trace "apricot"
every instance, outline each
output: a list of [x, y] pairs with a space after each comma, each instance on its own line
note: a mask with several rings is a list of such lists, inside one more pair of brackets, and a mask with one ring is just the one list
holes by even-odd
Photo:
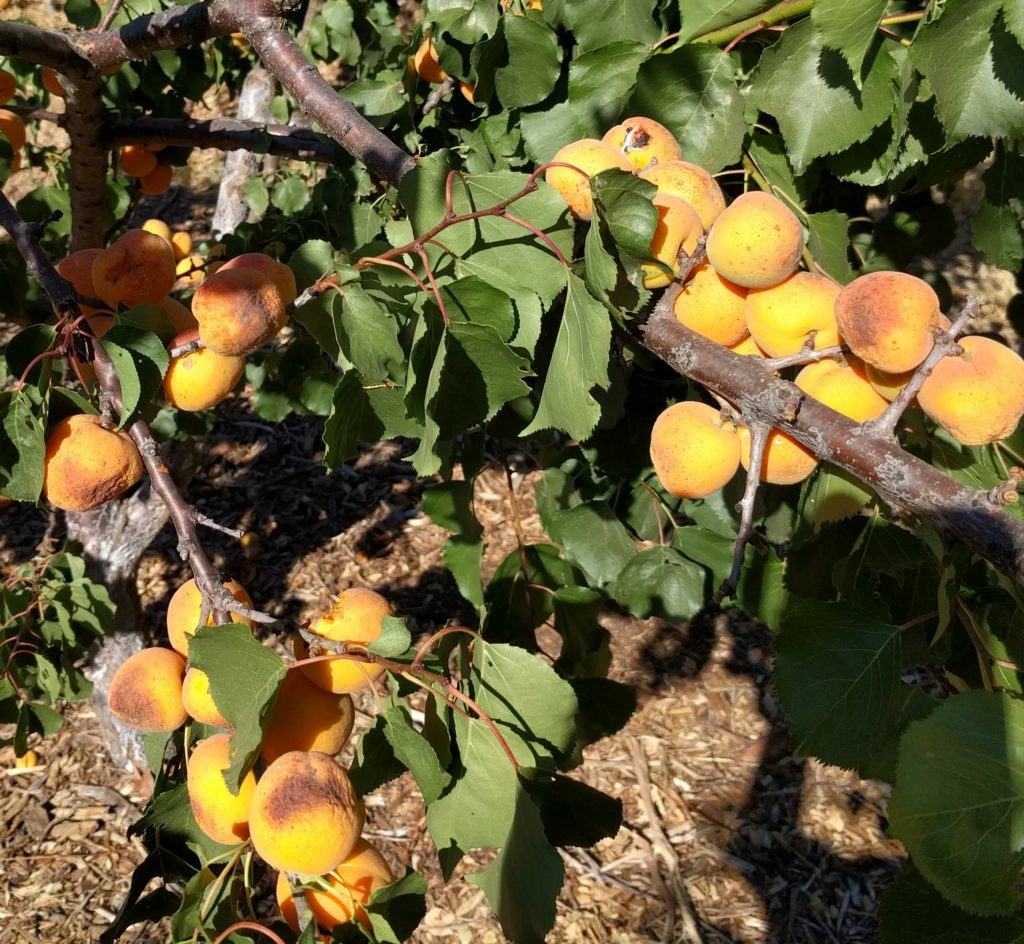
[[159, 236], [143, 230], [130, 230], [97, 256], [93, 264], [92, 277], [98, 297], [113, 308], [122, 303], [129, 307], [149, 303], [159, 303], [170, 291], [174, 283], [174, 258], [169, 245]]
[[59, 79], [58, 73], [52, 67], [44, 66], [41, 71], [41, 77], [42, 85], [50, 95], [61, 98], [65, 98], [65, 91]]
[[1024, 359], [1000, 342], [982, 336], [968, 336], [959, 340], [963, 354], [946, 356], [938, 362], [921, 387], [917, 399], [923, 411], [962, 444], [970, 446], [984, 445], [1006, 438], [1014, 432], [1024, 412]]
[[673, 309], [677, 320], [694, 331], [722, 345], [729, 346], [736, 344], [749, 336], [746, 317], [746, 307], [747, 289], [730, 282], [714, 270], [710, 265], [703, 264], [695, 268], [674, 302]]
[[[207, 409], [223, 401], [233, 390], [244, 372], [245, 358], [240, 356], [222, 355], [205, 348], [171, 359], [162, 385], [168, 402], [177, 409], [188, 411], [197, 411]], [[171, 343], [172, 348], [181, 346], [198, 338], [198, 330], [192, 329], [176, 336]]]
[[242, 254], [224, 263], [219, 271], [226, 271], [239, 268], [252, 269], [260, 272], [270, 279], [278, 289], [282, 299], [286, 305], [291, 304], [297, 296], [297, 289], [294, 275], [290, 267], [261, 252], [251, 252]]
[[16, 757], [14, 767], [16, 769], [28, 769], [38, 766], [40, 761], [38, 753], [34, 750], [30, 749], [23, 755]]
[[746, 302], [746, 317], [748, 330], [759, 346], [772, 357], [784, 356], [799, 352], [808, 340], [813, 339], [813, 347], [817, 350], [839, 344], [839, 335], [835, 319], [835, 301], [841, 288], [826, 276], [805, 272], [796, 272], [777, 284], [764, 288], [750, 288]]
[[[328, 888], [308, 887], [304, 889], [305, 900], [319, 928], [328, 932], [354, 918], [369, 928], [368, 916], [361, 906], [367, 903], [373, 892], [393, 882], [395, 878], [385, 859], [365, 838], [360, 838], [351, 852], [335, 869], [323, 876]], [[295, 932], [299, 932], [299, 918], [293, 892], [286, 873], [279, 872], [276, 887], [276, 897], [282, 916]]]
[[740, 443], [734, 427], [722, 419], [720, 411], [708, 405], [692, 400], [671, 405], [659, 415], [652, 427], [650, 453], [655, 472], [668, 493], [683, 498], [702, 498], [722, 488], [738, 471], [740, 456]]
[[25, 146], [27, 139], [26, 125], [20, 116], [6, 109], [0, 109], [0, 134], [6, 137], [13, 151], [18, 151]]
[[154, 218], [150, 218], [143, 223], [141, 229], [159, 236], [172, 246], [173, 252], [172, 237], [172, 232], [169, 227], [164, 221]]
[[[56, 265], [57, 272], [72, 285], [78, 295], [95, 299], [99, 297], [94, 285], [92, 275], [92, 267], [96, 259], [104, 250], [100, 249], [86, 249], [71, 253]], [[103, 310], [85, 305], [79, 305], [83, 314], [89, 314]]]
[[657, 121], [646, 117], [631, 117], [609, 129], [601, 140], [624, 153], [637, 171], [643, 171], [652, 164], [681, 160], [682, 156], [680, 146], [670, 131]]
[[923, 361], [933, 346], [934, 337], [930, 327], [941, 315], [938, 297], [930, 285], [917, 277], [900, 272], [881, 271], [865, 274], [855, 279], [843, 288], [835, 302], [835, 317], [841, 334], [849, 347], [859, 358], [885, 372], [896, 373], [911, 370]]
[[459, 81], [459, 91], [469, 104], [475, 104], [475, 84], [463, 81]]
[[0, 105], [5, 104], [13, 98], [17, 89], [17, 81], [14, 75], [5, 69], [0, 69]]
[[206, 270], [205, 261], [201, 255], [190, 255], [177, 261], [176, 268], [177, 281], [185, 287], [198, 285], [202, 283], [206, 277]]
[[119, 160], [120, 169], [128, 176], [140, 178], [152, 172], [157, 167], [157, 158], [151, 151], [141, 145], [130, 144], [124, 146], [121, 150]]
[[249, 809], [249, 826], [253, 845], [257, 853], [271, 866], [283, 871], [311, 875], [322, 875], [336, 868], [353, 850], [362, 830], [365, 813], [344, 769], [328, 756], [318, 752], [292, 751], [282, 755], [270, 764], [256, 786]]
[[177, 300], [170, 296], [166, 296], [155, 303], [158, 307], [162, 308], [174, 330], [174, 335], [198, 328], [198, 324], [187, 307]]
[[704, 232], [697, 214], [689, 204], [680, 199], [666, 194], [656, 193], [651, 202], [658, 209], [658, 219], [651, 243], [651, 254], [658, 262], [672, 270], [672, 276], [654, 263], [642, 264], [643, 286], [650, 289], [663, 287], [669, 284], [678, 270], [680, 250], [685, 250], [689, 257], [695, 252], [698, 240]]
[[208, 348], [220, 354], [245, 356], [254, 352], [277, 334], [287, 321], [287, 312], [280, 292], [272, 280], [257, 269], [240, 267], [232, 270], [222, 269], [204, 281], [192, 296], [192, 312], [199, 325], [199, 335]]
[[896, 398], [912, 377], [915, 371], [914, 369], [897, 373], [891, 373], [882, 371], [870, 364], [865, 364], [865, 374], [874, 389], [883, 397], [890, 402]]
[[568, 167], [549, 167], [545, 174], [545, 181], [559, 192], [568, 205], [573, 216], [582, 220], [590, 220], [593, 215], [592, 195], [589, 178], [602, 171], [615, 168], [630, 173], [634, 167], [620, 151], [596, 139], [584, 138], [565, 145], [553, 156], [552, 161], [573, 165], [578, 171]]
[[144, 468], [140, 454], [127, 432], [104, 429], [100, 417], [87, 414], [76, 414], [59, 421], [47, 437], [45, 447], [43, 493], [53, 505], [66, 511], [86, 511], [95, 508], [130, 488], [140, 480]]
[[182, 680], [185, 670], [185, 660], [177, 653], [169, 649], [152, 647], [144, 649], [132, 655], [118, 668], [111, 682], [108, 694], [108, 703], [112, 714], [128, 726], [147, 732], [173, 731], [185, 723], [187, 716], [182, 700]]
[[186, 232], [181, 231], [171, 234], [170, 241], [176, 261], [180, 261], [190, 255], [193, 244], [192, 236]]
[[659, 192], [680, 198], [691, 205], [697, 212], [704, 230], [708, 230], [725, 208], [725, 198], [716, 180], [706, 171], [697, 165], [681, 160], [668, 160], [640, 172], [639, 176], [656, 186]]
[[796, 270], [804, 245], [803, 229], [798, 219], [782, 201], [773, 195], [762, 191], [750, 191], [739, 196], [721, 215], [709, 231], [706, 246], [708, 260], [723, 276], [736, 283], [751, 288], [763, 288], [780, 283]]
[[755, 340], [748, 334], [744, 338], [728, 347], [732, 352], [743, 356], [754, 356], [763, 359], [768, 356], [757, 344]]
[[[331, 641], [365, 645], [379, 638], [383, 619], [394, 614], [392, 606], [385, 598], [371, 590], [360, 588], [350, 588], [343, 591], [327, 613], [312, 623], [309, 628], [312, 633]], [[350, 693], [364, 687], [383, 673], [383, 665], [343, 659], [335, 659], [301, 666], [302, 670], [311, 682], [325, 691], [340, 694]], [[300, 638], [297, 644], [297, 655], [307, 648]]]
[[[813, 472], [819, 462], [814, 454], [783, 432], [774, 428], [769, 434], [759, 475], [760, 480], [768, 483], [786, 485], [799, 483]], [[740, 427], [738, 431], [741, 450], [740, 461], [744, 468], [749, 470], [750, 456], [750, 435], [747, 427]]]
[[428, 36], [420, 45], [414, 55], [414, 67], [416, 72], [424, 81], [434, 84], [441, 84], [447, 77], [447, 73], [441, 68], [437, 54], [432, 41], [432, 37]]
[[195, 721], [216, 727], [229, 728], [230, 726], [217, 707], [210, 692], [208, 675], [200, 669], [193, 667], [189, 667], [185, 674], [182, 685], [182, 702], [186, 712]]
[[301, 671], [287, 671], [279, 690], [273, 714], [263, 742], [263, 757], [266, 763], [271, 763], [278, 757], [291, 751], [314, 751], [333, 756], [342, 749], [352, 730], [354, 719], [354, 707], [350, 695], [326, 692], [309, 681]]
[[[169, 601], [166, 619], [168, 638], [173, 649], [184, 656], [188, 655], [189, 638], [194, 634], [199, 622], [202, 604], [201, 593], [193, 577], [178, 588]], [[238, 602], [248, 608], [252, 607], [252, 601], [242, 586], [233, 580], [228, 580], [223, 585]], [[232, 622], [253, 625], [250, 619], [232, 611], [230, 615]], [[208, 627], [214, 625], [212, 615], [207, 620]]]
[[250, 770], [241, 781], [237, 795], [230, 792], [223, 774], [230, 766], [230, 734], [222, 733], [206, 738], [196, 746], [188, 760], [186, 783], [191, 806], [197, 824], [204, 834], [215, 842], [231, 845], [246, 841], [249, 837], [249, 825], [250, 809], [257, 785], [255, 776]]
[[164, 193], [169, 187], [172, 181], [173, 169], [171, 165], [166, 163], [157, 163], [153, 170], [138, 178], [139, 189], [143, 195], [158, 195]]
[[858, 422], [862, 422], [879, 417], [885, 410], [889, 402], [871, 385], [861, 361], [851, 357], [846, 363], [829, 360], [806, 365], [799, 372], [794, 381], [801, 390], [832, 409]]

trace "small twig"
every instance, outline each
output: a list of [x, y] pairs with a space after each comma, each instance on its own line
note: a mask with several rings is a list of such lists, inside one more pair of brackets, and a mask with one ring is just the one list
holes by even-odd
[[849, 350], [842, 345], [837, 345], [815, 350], [813, 338], [809, 338], [799, 352], [790, 355], [761, 359], [763, 366], [774, 373], [791, 367], [802, 366], [830, 359], [840, 361]]
[[716, 602], [735, 595], [738, 585], [746, 549], [754, 535], [753, 520], [757, 491], [761, 482], [761, 472], [766, 446], [773, 429], [766, 424], [758, 422], [748, 422], [747, 426], [749, 433], [749, 459], [743, 497], [738, 504], [740, 520], [736, 539], [733, 546], [733, 562], [729, 576], [719, 589], [715, 596]]
[[170, 358], [173, 359], [179, 358], [198, 351], [205, 349], [205, 344], [199, 337], [180, 345], [170, 348], [168, 352]]
[[200, 512], [193, 507], [193, 521], [197, 524], [230, 536], [238, 540], [244, 537], [245, 531], [222, 525]]
[[120, 10], [123, 0], [112, 0], [109, 7], [97, 28], [98, 31], [104, 31], [108, 29]]
[[454, 90], [457, 80], [455, 77], [449, 75], [433, 90], [426, 100], [421, 113], [424, 117], [432, 111]]
[[418, 670], [422, 667], [423, 659], [431, 647], [446, 636], [458, 633], [473, 636], [477, 641], [482, 641], [482, 636], [476, 631], [464, 626], [447, 626], [436, 632], [426, 639], [418, 649], [411, 664], [412, 670]]
[[1015, 503], [1019, 500], [1019, 490], [1024, 477], [1024, 469], [1015, 467], [1010, 470], [1009, 476], [1006, 480], [991, 488], [988, 493], [989, 502], [998, 507]]

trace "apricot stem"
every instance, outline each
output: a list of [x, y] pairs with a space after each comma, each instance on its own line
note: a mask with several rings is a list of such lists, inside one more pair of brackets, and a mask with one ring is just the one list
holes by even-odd
[[277, 944], [285, 944], [282, 938], [271, 930], [258, 923], [249, 921], [240, 921], [231, 925], [213, 940], [212, 944], [221, 944], [229, 938], [235, 931], [243, 929], [255, 931], [265, 936]]
[[435, 109], [441, 102], [446, 97], [454, 90], [457, 80], [454, 76], [447, 76], [431, 93], [426, 100], [420, 114], [425, 116]]
[[438, 641], [446, 636], [458, 633], [469, 635], [482, 642], [482, 636], [476, 631], [464, 626], [447, 626], [436, 632], [426, 639], [421, 645], [417, 651], [411, 664], [412, 670], [417, 670], [421, 668], [423, 659], [427, 651]]
[[842, 345], [831, 346], [817, 350], [813, 349], [813, 339], [809, 339], [801, 350], [795, 354], [763, 359], [762, 365], [774, 373], [790, 367], [801, 366], [830, 359], [842, 360], [846, 350]]

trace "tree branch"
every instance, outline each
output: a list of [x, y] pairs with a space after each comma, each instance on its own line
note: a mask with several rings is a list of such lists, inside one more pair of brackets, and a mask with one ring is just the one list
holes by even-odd
[[106, 228], [106, 179], [108, 168], [108, 151], [102, 139], [106, 117], [101, 98], [101, 81], [98, 75], [86, 76], [62, 76], [61, 82], [65, 90], [66, 112], [66, 128], [70, 138], [70, 192], [72, 217], [70, 251], [101, 247], [104, 243]]

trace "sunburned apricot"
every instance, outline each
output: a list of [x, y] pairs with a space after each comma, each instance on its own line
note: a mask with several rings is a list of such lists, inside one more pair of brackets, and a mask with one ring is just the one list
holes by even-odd
[[832, 409], [859, 422], [877, 418], [885, 411], [889, 402], [874, 389], [865, 373], [864, 364], [851, 356], [845, 363], [832, 360], [821, 361], [804, 366], [793, 381], [801, 390]]
[[[769, 434], [759, 475], [760, 480], [768, 483], [786, 485], [798, 483], [811, 474], [818, 464], [817, 458], [808, 450], [785, 433], [777, 429], [772, 429]], [[746, 427], [741, 427], [738, 431], [741, 449], [740, 460], [744, 468], [749, 470], [750, 458], [750, 433]]]
[[129, 307], [149, 303], [157, 303], [169, 293], [175, 281], [173, 254], [169, 245], [159, 236], [145, 230], [130, 230], [95, 258], [92, 270], [92, 279], [99, 298], [115, 309], [120, 302]]
[[660, 123], [650, 118], [638, 116], [626, 119], [608, 130], [601, 140], [624, 153], [637, 171], [641, 171], [647, 168], [653, 163], [681, 160], [681, 151], [678, 143], [670, 131]]
[[746, 321], [750, 333], [760, 347], [772, 357], [784, 356], [797, 353], [813, 338], [813, 348], [817, 350], [839, 344], [839, 336], [835, 319], [835, 301], [841, 288], [826, 276], [805, 272], [796, 272], [777, 284], [764, 288], [749, 290], [746, 301]]
[[[195, 579], [191, 578], [179, 587], [172, 596], [169, 602], [166, 618], [168, 637], [172, 648], [184, 656], [188, 655], [189, 638], [194, 635], [200, 619], [202, 604], [202, 596]], [[223, 585], [238, 602], [248, 608], [252, 607], [252, 601], [242, 586], [233, 580], [228, 580]], [[233, 611], [230, 615], [232, 622], [241, 623], [252, 626], [252, 620]], [[207, 620], [208, 627], [214, 625], [212, 615]]]
[[290, 267], [261, 252], [251, 252], [242, 254], [224, 263], [219, 271], [227, 271], [240, 268], [255, 269], [271, 279], [277, 288], [285, 305], [292, 303], [298, 294], [294, 275]]
[[204, 834], [216, 842], [231, 845], [243, 842], [249, 838], [249, 824], [250, 808], [257, 784], [254, 774], [250, 770], [242, 780], [237, 795], [230, 792], [223, 774], [230, 766], [230, 734], [222, 733], [207, 738], [199, 743], [189, 758], [186, 784], [192, 810], [197, 824]]
[[697, 165], [681, 160], [668, 160], [640, 172], [640, 177], [655, 185], [659, 192], [680, 198], [691, 205], [697, 213], [704, 229], [708, 230], [725, 208], [725, 199], [717, 182], [707, 171]]
[[310, 682], [301, 671], [293, 670], [287, 672], [281, 684], [271, 721], [263, 741], [263, 758], [268, 764], [283, 754], [293, 751], [315, 751], [333, 756], [342, 749], [352, 730], [354, 719], [354, 706], [350, 695], [327, 692]]
[[734, 426], [722, 419], [720, 411], [708, 405], [693, 400], [671, 405], [659, 415], [652, 429], [650, 453], [655, 472], [668, 493], [684, 498], [702, 498], [722, 488], [737, 472], [740, 459], [740, 443]]
[[589, 220], [593, 217], [593, 206], [590, 177], [605, 170], [614, 169], [631, 172], [634, 167], [621, 152], [599, 140], [585, 138], [570, 143], [561, 148], [552, 158], [552, 162], [569, 164], [573, 167], [549, 167], [545, 173], [545, 181], [559, 192], [568, 205], [571, 213], [578, 219]]
[[694, 331], [722, 345], [730, 346], [738, 343], [749, 336], [746, 317], [746, 307], [747, 289], [730, 282], [717, 273], [710, 265], [704, 264], [696, 267], [674, 302], [673, 309], [677, 320]]
[[244, 356], [253, 353], [278, 333], [287, 321], [287, 312], [280, 292], [272, 280], [256, 269], [240, 267], [228, 270], [222, 269], [204, 281], [192, 296], [192, 312], [199, 325], [199, 335], [207, 347], [219, 354]]
[[[683, 200], [657, 192], [651, 200], [658, 212], [658, 220], [651, 242], [651, 255], [662, 264], [642, 263], [643, 283], [645, 288], [652, 289], [667, 286], [678, 271], [680, 249], [691, 255], [696, 249], [698, 240], [703, 234], [703, 228], [695, 210]], [[672, 274], [665, 272], [662, 266], [669, 268]]]
[[[233, 390], [242, 376], [245, 365], [245, 357], [217, 354], [206, 347], [171, 359], [163, 383], [164, 391], [169, 403], [176, 408], [188, 411], [197, 411], [210, 408], [223, 401]], [[190, 341], [198, 339], [198, 331], [194, 329], [178, 335], [171, 342], [171, 348], [183, 346]]]
[[111, 682], [108, 694], [108, 704], [113, 715], [128, 726], [147, 732], [172, 731], [183, 725], [187, 717], [182, 700], [182, 678], [185, 671], [185, 661], [177, 652], [163, 648], [146, 648], [132, 655], [118, 668]]

